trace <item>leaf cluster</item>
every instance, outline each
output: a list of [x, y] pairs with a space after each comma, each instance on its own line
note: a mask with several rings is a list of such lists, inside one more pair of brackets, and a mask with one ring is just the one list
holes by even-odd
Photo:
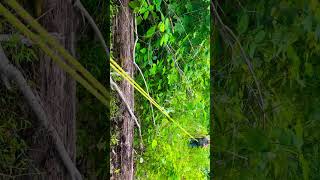
[[236, 43], [229, 45], [225, 43], [228, 39], [222, 36], [218, 36], [212, 41], [213, 46], [218, 44], [219, 48], [214, 53], [214, 84], [213, 89], [215, 93], [214, 110], [215, 123], [214, 127], [215, 152], [214, 156], [216, 172], [215, 177], [219, 179], [319, 179], [319, 173], [318, 163], [319, 159], [319, 133], [317, 133], [319, 116], [319, 62], [319, 15], [320, 5], [318, 1], [303, 1], [299, 0], [291, 1], [256, 1], [246, 0], [230, 6], [231, 0], [220, 4], [224, 14], [222, 16], [223, 20], [237, 35], [241, 44], [253, 65], [255, 75], [260, 82], [265, 105], [263, 111], [259, 105], [258, 93], [252, 76], [237, 44]]

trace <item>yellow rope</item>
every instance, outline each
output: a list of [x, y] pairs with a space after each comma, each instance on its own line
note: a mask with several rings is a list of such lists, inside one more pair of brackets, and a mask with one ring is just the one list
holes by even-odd
[[32, 32], [20, 21], [8, 10], [0, 3], [0, 12], [8, 21], [9, 22], [19, 30], [27, 37], [34, 42], [38, 44], [41, 49], [49, 56], [65, 71], [72, 77], [82, 85], [92, 94], [106, 106], [109, 107], [109, 104], [107, 98], [100, 93], [90, 84], [84, 79], [73, 69], [68, 65], [61, 60], [60, 57], [55, 54], [43, 41], [43, 40], [36, 35]]
[[[77, 61], [52, 37], [48, 33], [35, 19], [31, 16], [14, 0], [7, 1], [7, 3], [22, 17], [40, 34], [40, 38], [29, 30], [9, 11], [0, 3], [0, 12], [6, 17], [8, 21], [32, 40], [38, 43], [41, 49], [43, 49], [56, 63], [73, 77], [98, 99], [104, 104], [108, 107], [108, 104], [105, 98], [108, 98], [108, 94], [105, 88]], [[172, 122], [190, 137], [196, 140], [193, 136], [189, 133], [168, 114], [163, 107], [162, 107], [142, 89], [140, 85], [135, 82], [111, 57], [110, 60], [110, 64], [112, 69], [113, 69], [126, 80], [147, 99], [156, 107]], [[45, 42], [57, 49], [59, 53], [81, 73], [86, 79], [85, 80], [80, 76], [71, 68], [66, 64], [62, 62], [58, 56], [54, 54], [50, 48], [45, 44]], [[91, 84], [87, 84], [88, 80]], [[96, 89], [100, 91], [97, 93]], [[102, 93], [102, 97], [100, 93], [100, 92]]]
[[137, 90], [147, 99], [156, 107], [172, 122], [183, 131], [190, 137], [195, 140], [197, 141], [197, 139], [196, 139], [181, 126], [172, 118], [170, 116], [165, 110], [163, 107], [162, 107], [154, 100], [138, 85], [123, 69], [110, 57], [110, 64], [112, 69], [113, 69], [126, 80]]
[[85, 79], [94, 87], [104, 95], [107, 100], [109, 100], [109, 96], [107, 92], [107, 89], [98, 81], [71, 55], [70, 54], [63, 46], [61, 46], [59, 42], [48, 33], [30, 14], [14, 0], [6, 0], [5, 2], [13, 9], [15, 10], [17, 14], [21, 16], [36, 32], [38, 32], [41, 39], [50, 45], [60, 53], [64, 59], [76, 68]]

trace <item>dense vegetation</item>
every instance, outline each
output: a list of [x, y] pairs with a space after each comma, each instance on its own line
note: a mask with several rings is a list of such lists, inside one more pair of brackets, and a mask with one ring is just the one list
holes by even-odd
[[[209, 121], [209, 6], [209, 1], [151, 1], [131, 1], [130, 5], [136, 16], [138, 40], [135, 46], [135, 59], [141, 70], [141, 74], [136, 74], [136, 81], [143, 86], [146, 79], [146, 88], [151, 96], [164, 107], [179, 124], [194, 136], [208, 135]], [[191, 149], [188, 145], [189, 137], [155, 109], [151, 111], [151, 106], [143, 97], [136, 93], [136, 112], [142, 126], [142, 137], [144, 144], [144, 150], [138, 148], [139, 138], [136, 131], [135, 144], [136, 153], [135, 158], [135, 175], [137, 179], [175, 179], [180, 178], [203, 179], [208, 176], [209, 166], [209, 150], [199, 148]], [[3, 96], [1, 96], [0, 133], [0, 167], [1, 177], [14, 177], [28, 174], [32, 176], [41, 173], [36, 169], [31, 168], [33, 163], [28, 156], [29, 149], [27, 140], [29, 136], [37, 131], [38, 126], [32, 113], [27, 105], [23, 103], [23, 99], [14, 85], [10, 91], [1, 83], [0, 91]], [[77, 166], [86, 179], [106, 179], [108, 141], [107, 140], [107, 113], [105, 108], [81, 86], [77, 86]], [[9, 42], [2, 42], [5, 53], [13, 64], [24, 74], [36, 94], [39, 88], [38, 79], [38, 57], [40, 52], [37, 46], [28, 46], [20, 42], [19, 32], [10, 26], [2, 18], [0, 26], [2, 34], [14, 34]], [[94, 33], [90, 27], [84, 24], [78, 33], [77, 50], [77, 60], [101, 82], [106, 82], [105, 65], [106, 54], [96, 40]], [[106, 2], [91, 0], [83, 3], [98, 24], [105, 37], [108, 37], [108, 7]], [[119, 114], [117, 107], [118, 99], [113, 98], [111, 119]], [[119, 139], [114, 135], [111, 140], [111, 145], [116, 144]], [[112, 12], [116, 13], [118, 7], [112, 7]]]
[[[319, 133], [320, 77], [318, 72], [320, 68], [318, 61], [320, 54], [320, 3], [316, 0], [243, 0], [227, 0], [219, 3], [214, 2], [211, 50], [213, 77], [213, 107], [214, 127], [212, 135], [215, 144], [213, 158], [214, 175], [216, 179], [320, 179]], [[141, 70], [136, 70], [135, 79], [184, 128], [194, 136], [201, 136], [209, 133], [209, 33], [210, 31], [209, 0], [134, 0], [129, 4], [135, 15], [138, 39], [135, 45], [135, 61]], [[135, 179], [207, 179], [209, 172], [209, 150], [204, 148], [189, 148], [188, 143], [189, 137], [169, 121], [140, 94], [135, 93], [135, 112], [141, 125], [144, 149], [140, 149], [139, 144], [140, 138], [136, 129], [134, 141], [135, 151]], [[1, 80], [0, 93], [0, 176], [5, 178], [28, 173], [33, 162], [28, 158], [28, 138], [37, 128], [33, 115], [15, 86], [9, 91]], [[87, 179], [106, 179], [107, 157], [107, 111], [95, 98], [78, 85], [77, 90], [77, 166]], [[38, 48], [22, 44], [17, 36], [18, 32], [0, 18], [0, 34], [15, 34], [8, 42], [0, 42], [10, 60], [24, 75], [36, 93], [38, 87]], [[94, 32], [87, 26], [82, 27], [77, 45], [78, 59], [99, 81], [104, 82], [106, 77], [104, 73], [106, 54], [94, 37]], [[109, 8], [105, 1], [88, 0], [83, 2], [106, 37], [109, 26], [107, 12]], [[118, 97], [113, 95], [111, 116], [111, 120], [121, 115], [117, 107], [119, 103]], [[111, 147], [120, 142], [116, 129], [112, 132]], [[112, 4], [111, 10], [114, 15], [119, 8]], [[113, 73], [112, 75], [117, 82], [121, 80]], [[119, 169], [111, 169], [116, 174]]]
[[[169, 112], [172, 117], [184, 128], [194, 136], [203, 136], [209, 133], [209, 48], [209, 18], [209, 1], [197, 1], [185, 0], [181, 1], [161, 0], [148, 1], [144, 0], [135, 0], [129, 4], [136, 16], [137, 32], [139, 38], [135, 47], [135, 61], [142, 71], [136, 70], [135, 80], [145, 89], [149, 91], [150, 95]], [[142, 127], [142, 137], [144, 145], [144, 150], [140, 151], [138, 131], [136, 129], [134, 142], [136, 151], [135, 156], [135, 179], [178, 179], [182, 178], [193, 179], [204, 179], [208, 176], [209, 166], [209, 149], [196, 148], [192, 149], [188, 145], [189, 137], [155, 108], [151, 107], [149, 102], [136, 91], [135, 96], [135, 110]], [[111, 145], [118, 143], [117, 136], [113, 131]], [[117, 109], [114, 110], [110, 117], [116, 116]], [[117, 9], [122, 7], [113, 7]]]
[[[10, 85], [11, 89], [9, 91], [1, 79], [0, 86], [0, 92], [1, 96], [0, 105], [1, 109], [0, 114], [0, 170], [1, 174], [0, 177], [7, 178], [14, 175], [24, 174], [29, 164], [32, 163], [28, 158], [27, 151], [28, 153], [28, 145], [25, 138], [28, 134], [28, 130], [32, 127], [32, 120], [33, 116], [28, 113], [30, 109], [29, 109], [28, 105], [21, 100], [23, 98], [16, 87], [17, 86]], [[8, 42], [1, 42], [1, 45], [8, 58], [10, 59], [12, 63], [20, 69], [28, 79], [35, 79], [34, 69], [29, 67], [31, 67], [37, 63], [36, 49], [33, 49], [23, 44], [19, 43], [19, 38], [15, 34]], [[6, 34], [13, 31], [14, 34], [16, 32], [7, 25], [4, 21], [0, 21], [0, 34]], [[24, 71], [23, 68], [31, 68], [30, 71]], [[35, 85], [34, 81], [29, 81], [31, 86]]]
[[[208, 1], [187, 1], [155, 1], [149, 4], [145, 1], [140, 1], [140, 6], [134, 8], [137, 13], [138, 33], [141, 37], [136, 46], [136, 61], [141, 68], [151, 95], [169, 111], [171, 116], [183, 127], [195, 136], [204, 135], [208, 134], [209, 122], [209, 27], [209, 5]], [[204, 179], [207, 175], [209, 168], [209, 156], [208, 149], [192, 149], [188, 147], [188, 137], [179, 129], [156, 111], [153, 118], [149, 103], [139, 97], [138, 113], [142, 123], [143, 138], [146, 146], [146, 151], [141, 156], [137, 156], [137, 178], [144, 179], [175, 179], [179, 178], [198, 179]], [[138, 75], [137, 79], [140, 84], [144, 84], [142, 76]]]
[[[215, 179], [319, 179], [319, 121], [319, 95], [320, 89], [319, 85], [320, 27], [320, 3], [315, 0], [270, 0], [254, 1], [250, 0], [240, 1], [227, 0], [215, 5], [224, 24], [233, 30], [252, 65], [255, 74], [251, 73], [239, 46], [233, 36], [226, 30], [222, 31], [222, 26], [217, 22], [214, 26], [213, 44], [214, 48], [213, 56], [214, 82], [213, 90], [215, 94], [213, 98], [215, 123], [213, 132], [215, 147], [213, 156], [214, 160]], [[261, 94], [264, 102], [262, 106], [261, 100], [254, 76], [259, 81]]]

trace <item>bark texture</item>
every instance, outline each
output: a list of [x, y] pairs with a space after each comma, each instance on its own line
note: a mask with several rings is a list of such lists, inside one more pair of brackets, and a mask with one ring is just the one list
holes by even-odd
[[[133, 56], [134, 36], [133, 15], [128, 5], [131, 0], [119, 0], [118, 2], [120, 7], [119, 12], [116, 17], [114, 23], [114, 47], [115, 59], [119, 60], [122, 67], [131, 77], [133, 77], [134, 71]], [[120, 141], [119, 145], [116, 149], [117, 155], [115, 159], [113, 159], [113, 165], [115, 169], [120, 169], [120, 174], [113, 174], [112, 179], [131, 180], [133, 179], [134, 170], [133, 169], [133, 144], [134, 124], [134, 120], [131, 116], [126, 107], [125, 103], [122, 102], [120, 106], [121, 116], [119, 119], [118, 129], [120, 130]], [[134, 88], [124, 79], [120, 84], [121, 91], [122, 91], [127, 102], [131, 109], [134, 109]]]
[[[40, 57], [40, 77], [39, 81], [40, 87], [40, 97], [43, 103], [43, 106], [48, 116], [49, 121], [57, 131], [71, 159], [75, 162], [76, 139], [75, 128], [76, 119], [75, 115], [76, 111], [75, 107], [76, 97], [76, 82], [53, 62], [50, 58], [43, 54]], [[47, 13], [47, 14], [41, 18], [40, 23], [51, 33], [57, 33], [65, 37], [60, 41], [63, 46], [73, 54], [74, 54], [74, 36], [77, 26], [76, 15], [70, 2], [66, 0], [44, 0], [42, 10]], [[31, 151], [30, 156], [34, 161], [36, 168], [40, 170], [43, 174], [36, 179], [56, 180], [62, 180], [71, 179], [70, 175], [69, 175], [52, 145], [52, 140], [47, 136], [45, 131], [39, 131], [33, 135], [32, 148], [37, 150], [35, 151]], [[31, 177], [30, 179], [35, 179], [35, 177]]]

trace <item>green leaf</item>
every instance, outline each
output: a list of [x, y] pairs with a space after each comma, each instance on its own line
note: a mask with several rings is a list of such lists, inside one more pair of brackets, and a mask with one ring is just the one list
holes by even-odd
[[151, 69], [150, 70], [150, 75], [155, 75], [157, 70], [157, 68], [156, 64], [153, 64]]
[[154, 6], [153, 5], [149, 5], [148, 9], [150, 10], [148, 11], [153, 11], [154, 10]]
[[264, 30], [262, 30], [258, 32], [255, 37], [255, 41], [258, 43], [264, 40], [266, 33]]
[[129, 8], [130, 6], [133, 10], [134, 9], [140, 6], [140, 2], [137, 0], [133, 0], [135, 1], [130, 1], [129, 4]]
[[138, 25], [140, 25], [143, 19], [141, 16], [139, 16], [136, 18], [137, 24]]
[[252, 59], [254, 56], [255, 52], [257, 45], [258, 44], [252, 43], [251, 43], [249, 47], [249, 55]]
[[144, 48], [139, 51], [143, 54], [144, 54], [148, 51], [146, 50], [148, 49]]
[[238, 25], [238, 31], [241, 35], [243, 33], [247, 30], [249, 23], [249, 16], [247, 14], [243, 14], [240, 18]]
[[301, 164], [303, 175], [303, 179], [305, 180], [309, 180], [309, 171], [310, 171], [308, 162], [304, 157], [302, 153], [300, 153], [299, 158], [299, 160]]
[[158, 20], [159, 18], [159, 17], [156, 12], [152, 11], [151, 12], [153, 19]]
[[302, 22], [303, 27], [305, 31], [310, 32], [312, 31], [313, 22], [312, 21], [312, 16], [307, 16]]
[[147, 5], [148, 7], [148, 2], [145, 0], [140, 0], [141, 5], [146, 7]]
[[143, 19], [147, 20], [145, 19], [147, 19], [149, 15], [149, 11], [146, 11], [143, 16]]
[[162, 22], [160, 22], [158, 26], [158, 27], [160, 31], [160, 32], [164, 32], [165, 30], [165, 24]]
[[160, 41], [160, 46], [166, 45], [169, 39], [169, 35], [167, 33], [163, 35]]
[[292, 46], [289, 46], [287, 50], [287, 52], [288, 58], [294, 61], [298, 61], [299, 59], [299, 58], [295, 50]]
[[165, 17], [161, 11], [161, 20], [164, 21], [165, 21]]
[[303, 127], [300, 120], [299, 119], [295, 127], [295, 136], [294, 141], [296, 146], [300, 151], [303, 144]]
[[160, 11], [160, 8], [162, 0], [153, 0], [153, 2], [156, 6], [156, 10], [159, 11]]
[[155, 140], [153, 140], [151, 145], [152, 149], [156, 149], [155, 148], [157, 145], [157, 141]]
[[139, 13], [142, 14], [146, 12], [147, 10], [148, 12], [148, 8], [147, 7], [143, 7], [139, 9]]
[[151, 38], [154, 34], [156, 30], [156, 26], [152, 26], [146, 33], [146, 38]]
[[305, 64], [305, 71], [306, 75], [310, 77], [311, 76], [313, 75], [313, 69], [312, 64], [311, 64], [307, 62]]
[[184, 31], [183, 25], [179, 22], [177, 24], [176, 22], [174, 28], [175, 32], [179, 32], [177, 33], [182, 34]]
[[165, 25], [166, 29], [170, 29], [170, 22], [168, 18], [166, 18], [165, 23]]

